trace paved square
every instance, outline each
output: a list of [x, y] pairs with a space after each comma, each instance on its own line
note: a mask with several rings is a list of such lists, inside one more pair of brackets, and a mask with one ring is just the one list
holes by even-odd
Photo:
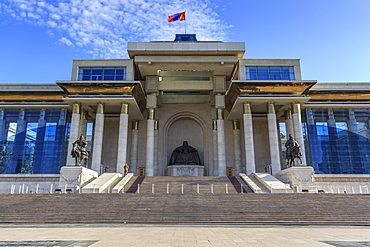
[[273, 247], [280, 246], [335, 246], [339, 247], [350, 246], [370, 246], [370, 227], [346, 227], [320, 226], [298, 227], [266, 226], [217, 226], [213, 225], [201, 226], [197, 225], [191, 226], [147, 225], [115, 225], [24, 225], [20, 226], [14, 225], [0, 225], [0, 246], [44, 246], [42, 247], [67, 246], [95, 247], [102, 246], [244, 246], [269, 246]]

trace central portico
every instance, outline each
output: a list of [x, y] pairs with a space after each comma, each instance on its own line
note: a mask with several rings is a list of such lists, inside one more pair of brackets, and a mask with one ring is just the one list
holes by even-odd
[[[285, 59], [269, 60], [242, 59], [245, 51], [245, 43], [201, 42], [181, 42], [140, 42], [128, 43], [129, 59], [101, 60], [74, 60], [71, 81], [60, 81], [56, 83], [69, 93], [63, 100], [73, 108], [70, 131], [69, 148], [81, 133], [90, 137], [90, 168], [100, 173], [105, 169], [109, 172], [123, 172], [124, 163], [130, 164], [130, 172], [137, 173], [141, 170], [148, 176], [182, 175], [191, 176], [222, 176], [242, 173], [265, 172], [268, 167], [274, 174], [282, 169], [281, 142], [278, 122], [284, 121], [287, 135], [292, 134], [299, 143], [303, 143], [301, 116], [301, 106], [310, 99], [304, 94], [316, 81], [301, 81], [299, 60], [289, 60]], [[182, 145], [185, 139], [196, 150], [201, 165], [169, 166], [174, 149]], [[255, 80], [250, 78], [253, 66], [257, 68], [261, 64], [266, 67], [289, 68], [290, 77], [279, 80]], [[67, 165], [74, 165], [72, 158], [68, 156]], [[113, 80], [114, 76], [124, 79], [118, 82]]]

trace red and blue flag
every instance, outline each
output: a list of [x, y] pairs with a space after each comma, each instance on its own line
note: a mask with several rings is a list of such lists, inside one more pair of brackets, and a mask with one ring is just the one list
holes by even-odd
[[181, 13], [177, 13], [173, 15], [168, 16], [168, 22], [179, 21], [184, 21], [185, 19], [185, 12], [179, 12]]

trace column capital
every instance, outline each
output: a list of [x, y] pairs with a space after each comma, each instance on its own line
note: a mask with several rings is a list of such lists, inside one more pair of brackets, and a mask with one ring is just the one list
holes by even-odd
[[75, 103], [73, 104], [72, 113], [75, 113], [80, 114], [80, 104], [79, 103]]
[[128, 114], [129, 110], [129, 104], [127, 103], [122, 103], [121, 106], [121, 114]]
[[237, 120], [233, 120], [233, 130], [238, 130], [239, 128], [239, 121]]
[[292, 113], [291, 109], [286, 109], [284, 115], [285, 113], [285, 119], [287, 120], [288, 119], [292, 119]]
[[139, 125], [139, 121], [135, 120], [132, 122], [132, 129], [134, 130], [138, 130]]
[[274, 103], [272, 102], [268, 102], [267, 105], [268, 114], [272, 113], [276, 114], [275, 113]]
[[158, 130], [158, 126], [159, 124], [158, 120], [155, 120], [154, 125], [154, 130]]
[[97, 113], [102, 114], [104, 114], [104, 104], [100, 102], [98, 104]]
[[154, 120], [155, 118], [155, 109], [153, 108], [149, 108], [148, 111], [148, 119]]
[[300, 104], [301, 103], [295, 102], [292, 103], [293, 114], [297, 114], [296, 113], [300, 114], [301, 113], [301, 109]]
[[252, 113], [251, 110], [251, 104], [248, 102], [244, 102], [243, 107], [243, 113], [246, 114], [251, 114]]
[[212, 123], [213, 130], [217, 130], [217, 120], [213, 120], [213, 125]]
[[25, 116], [25, 110], [23, 109], [21, 109], [19, 113], [19, 120], [24, 120]]
[[217, 111], [217, 120], [223, 120], [223, 109], [222, 108], [218, 108]]
[[38, 120], [45, 120], [45, 110], [44, 109], [40, 111], [40, 119]]
[[80, 119], [83, 120], [87, 120], [88, 114], [86, 110], [84, 108], [81, 112]]
[[356, 119], [355, 116], [354, 109], [348, 109], [349, 119]]
[[334, 113], [332, 109], [328, 109], [328, 119], [336, 119], [334, 117]]

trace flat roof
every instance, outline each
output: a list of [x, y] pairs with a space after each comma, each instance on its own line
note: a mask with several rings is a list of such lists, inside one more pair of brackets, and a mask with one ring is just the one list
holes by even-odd
[[156, 55], [160, 56], [162, 55], [166, 56], [177, 55], [196, 55], [203, 56], [201, 55], [222, 56], [236, 56], [240, 59], [242, 58], [245, 52], [245, 42], [179, 42], [128, 42], [128, 48], [127, 48], [130, 58], [140, 55]]

